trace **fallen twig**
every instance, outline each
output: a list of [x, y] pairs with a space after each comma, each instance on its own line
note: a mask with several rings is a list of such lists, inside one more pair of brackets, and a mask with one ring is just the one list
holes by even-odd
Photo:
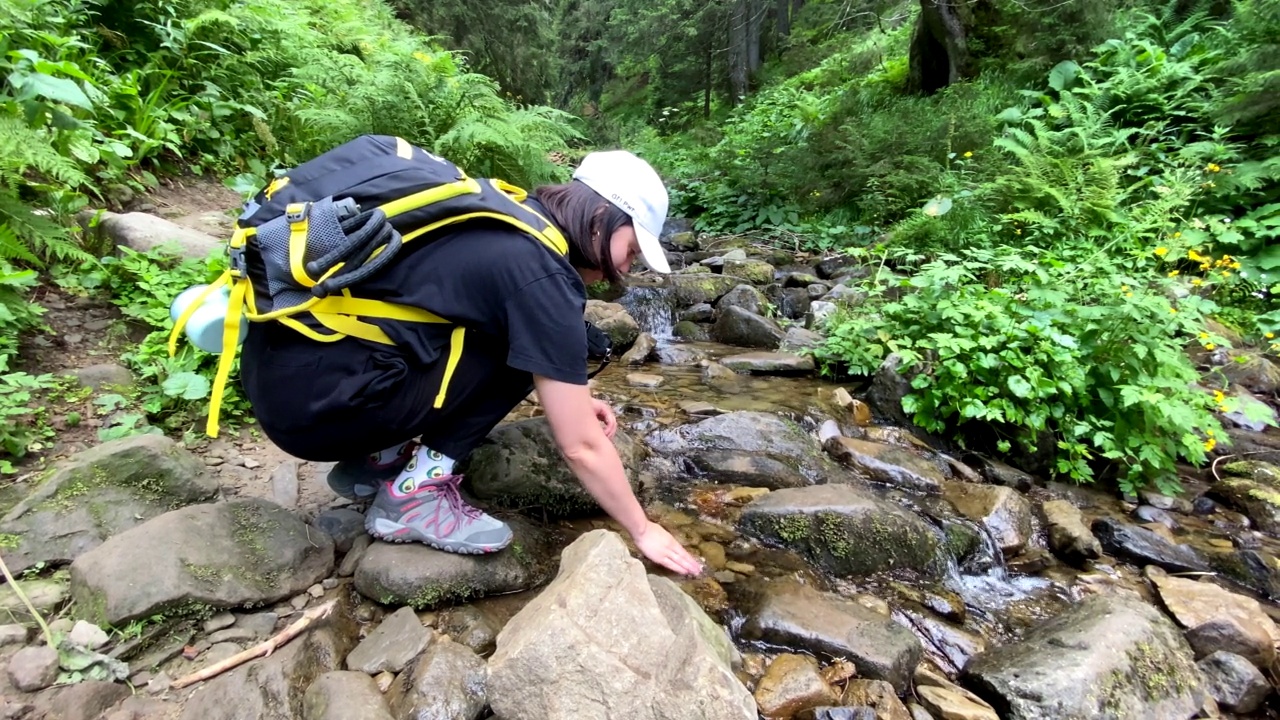
[[171, 688], [178, 689], [209, 679], [259, 657], [269, 657], [275, 649], [289, 642], [317, 621], [326, 617], [334, 610], [337, 600], [330, 601], [305, 611], [303, 616], [275, 635], [259, 644], [201, 670], [178, 679], [171, 684]]
[[19, 585], [0, 555], [0, 571], [19, 599], [29, 611], [41, 630], [49, 647], [57, 647], [52, 633], [42, 616]]
[[1254, 451], [1242, 453], [1237, 453], [1219, 456], [1211, 464], [1211, 473], [1213, 474], [1215, 481], [1219, 481], [1223, 478], [1219, 476], [1216, 468], [1219, 462], [1232, 458], [1243, 457], [1262, 454], [1268, 454], [1276, 452], [1280, 452], [1280, 450], [1264, 450], [1262, 451]]

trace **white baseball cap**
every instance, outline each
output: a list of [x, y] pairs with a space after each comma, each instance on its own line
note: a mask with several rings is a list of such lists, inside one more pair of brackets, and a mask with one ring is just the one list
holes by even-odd
[[594, 152], [587, 155], [573, 174], [573, 179], [580, 181], [627, 213], [632, 219], [635, 232], [646, 264], [657, 272], [670, 273], [671, 269], [659, 240], [668, 210], [669, 199], [667, 190], [657, 172], [645, 161], [628, 151], [614, 150]]

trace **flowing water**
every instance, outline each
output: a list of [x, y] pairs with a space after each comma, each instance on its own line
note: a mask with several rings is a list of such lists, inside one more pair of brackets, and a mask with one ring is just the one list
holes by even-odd
[[630, 286], [618, 301], [637, 322], [642, 332], [648, 332], [660, 343], [671, 340], [673, 336], [673, 327], [675, 322], [670, 290], [666, 288], [647, 286]]

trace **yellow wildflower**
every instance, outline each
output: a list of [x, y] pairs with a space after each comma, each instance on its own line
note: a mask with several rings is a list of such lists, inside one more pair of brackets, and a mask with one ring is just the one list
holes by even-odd
[[1203, 340], [1209, 338], [1209, 334], [1205, 332], [1201, 332], [1198, 336], [1200, 340], [1201, 339]]
[[1268, 332], [1264, 334], [1264, 338], [1271, 339], [1275, 338], [1275, 334], [1272, 332]]
[[1212, 437], [1215, 435], [1215, 431], [1211, 429], [1206, 431], [1207, 436]]
[[1175, 240], [1176, 239], [1180, 238], [1183, 234], [1179, 231], [1174, 232], [1172, 236]]
[[1232, 274], [1228, 271], [1222, 271], [1220, 275], [1224, 278], [1229, 278]]
[[1221, 171], [1221, 167], [1217, 164], [1213, 163], [1209, 163], [1206, 168], [1206, 171], [1212, 173], [1217, 173]]
[[1188, 250], [1188, 258], [1194, 261], [1200, 261], [1202, 262], [1208, 259], [1201, 255], [1194, 249]]
[[1123, 295], [1125, 295], [1125, 297], [1132, 297], [1133, 295], [1133, 293], [1131, 292], [1127, 292]]
[[1179, 275], [1181, 271], [1177, 270], [1173, 270], [1168, 273], [1169, 278], [1170, 277], [1175, 277]]
[[1190, 283], [1194, 286], [1200, 286], [1203, 284], [1203, 280], [1199, 278], [1194, 278]]
[[1207, 343], [1204, 345], [1204, 349], [1211, 351], [1215, 349], [1216, 345], [1213, 343]]
[[973, 152], [971, 151], [966, 151], [963, 156], [963, 157], [967, 158], [971, 158], [973, 156]]
[[1130, 289], [1131, 288], [1127, 285], [1122, 285], [1121, 290], [1124, 291], [1129, 291]]
[[1154, 250], [1154, 254], [1160, 257], [1165, 256], [1168, 252], [1168, 248], [1163, 246], [1158, 247]]
[[1230, 263], [1230, 267], [1233, 269], [1239, 270], [1241, 268], [1241, 264], [1237, 261]]
[[1212, 451], [1216, 446], [1216, 439], [1211, 437], [1204, 442], [1204, 451], [1208, 452]]
[[1202, 271], [1205, 270], [1209, 270], [1211, 266], [1207, 263], [1205, 263], [1199, 266]]
[[1179, 311], [1175, 308], [1171, 307], [1170, 306], [1169, 311], [1171, 314], [1175, 314]]

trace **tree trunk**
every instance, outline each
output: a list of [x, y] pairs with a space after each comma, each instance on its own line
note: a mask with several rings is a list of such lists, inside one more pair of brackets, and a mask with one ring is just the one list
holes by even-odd
[[704, 119], [710, 119], [711, 115], [711, 106], [712, 92], [714, 83], [713, 64], [714, 52], [712, 44], [708, 43], [704, 50], [705, 64], [703, 103]]
[[776, 0], [776, 31], [779, 38], [789, 37], [791, 29], [791, 7], [793, 0]]
[[732, 102], [736, 105], [748, 94], [748, 54], [747, 28], [749, 24], [749, 0], [737, 0], [734, 5], [729, 22], [729, 73]]
[[761, 0], [746, 0], [748, 20], [746, 30], [747, 52], [747, 69], [749, 86], [762, 65], [761, 48], [761, 38], [763, 30], [763, 21], [767, 11], [767, 4]]
[[909, 53], [908, 90], [916, 93], [931, 94], [953, 83], [974, 76], [974, 63], [969, 51], [969, 40], [980, 22], [991, 23], [996, 13], [990, 0], [920, 0], [921, 10], [912, 38]]

